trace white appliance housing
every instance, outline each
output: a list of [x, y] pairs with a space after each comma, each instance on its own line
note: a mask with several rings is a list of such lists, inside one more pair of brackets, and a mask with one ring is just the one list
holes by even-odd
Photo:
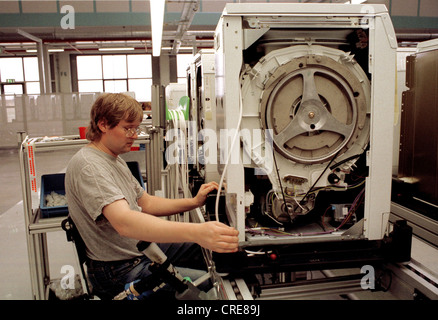
[[[238, 229], [241, 246], [364, 239], [381, 240], [387, 231], [390, 205], [396, 75], [396, 36], [386, 6], [379, 5], [273, 3], [232, 3], [226, 5], [215, 32], [216, 116], [216, 127], [218, 135], [224, 130], [241, 133], [245, 129], [271, 134], [272, 149], [266, 139], [258, 144], [243, 134], [233, 145], [231, 134], [227, 144], [221, 144], [219, 170], [224, 177], [226, 212], [229, 223]], [[364, 216], [350, 228], [328, 233], [298, 233], [278, 237], [261, 233], [255, 235], [248, 232], [246, 224], [247, 211], [253, 201], [251, 191], [257, 189], [258, 185], [249, 185], [245, 178], [245, 169], [252, 168], [265, 170], [277, 196], [287, 186], [301, 189], [301, 194], [286, 212], [295, 211], [305, 214], [314, 208], [308, 197], [301, 202], [304, 193], [329, 186], [330, 164], [344, 162], [339, 168], [346, 171], [354, 169], [357, 154], [365, 153], [368, 172], [364, 185]], [[365, 34], [368, 54], [361, 66], [351, 52], [344, 49], [351, 34]], [[266, 156], [265, 151], [272, 150], [272, 157]]]

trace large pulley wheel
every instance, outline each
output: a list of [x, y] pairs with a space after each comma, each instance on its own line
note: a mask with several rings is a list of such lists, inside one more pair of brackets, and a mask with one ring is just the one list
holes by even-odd
[[274, 145], [277, 151], [285, 157], [299, 163], [309, 164], [325, 162], [337, 154], [339, 155], [346, 151], [358, 138], [365, 125], [367, 113], [366, 100], [362, 84], [347, 66], [328, 57], [320, 55], [311, 54], [296, 58], [277, 68], [270, 76], [266, 83], [261, 100], [261, 120], [265, 129], [272, 129]]

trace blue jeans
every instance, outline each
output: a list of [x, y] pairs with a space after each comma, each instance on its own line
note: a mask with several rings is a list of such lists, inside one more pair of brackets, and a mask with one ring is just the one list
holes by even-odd
[[[90, 282], [93, 288], [93, 294], [104, 300], [112, 299], [124, 290], [126, 285], [136, 280], [143, 279], [150, 276], [149, 266], [151, 262], [145, 255], [128, 260], [104, 262], [87, 259], [87, 274]], [[195, 244], [189, 243], [177, 244], [172, 243], [168, 244], [157, 244], [166, 255], [171, 264], [175, 266], [180, 274], [184, 277], [189, 277], [193, 282], [206, 273], [206, 269], [201, 250], [199, 246]], [[167, 284], [155, 293], [149, 292], [145, 295], [149, 298], [175, 298], [175, 290]], [[199, 289], [207, 289], [205, 285]]]

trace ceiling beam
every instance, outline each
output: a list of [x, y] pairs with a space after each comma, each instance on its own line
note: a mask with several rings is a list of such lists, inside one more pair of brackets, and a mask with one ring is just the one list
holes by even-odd
[[177, 28], [175, 38], [173, 42], [172, 47], [171, 54], [177, 54], [181, 45], [183, 37], [189, 28], [192, 22], [195, 15], [199, 8], [200, 0], [190, 0], [185, 2], [182, 11], [180, 21]]

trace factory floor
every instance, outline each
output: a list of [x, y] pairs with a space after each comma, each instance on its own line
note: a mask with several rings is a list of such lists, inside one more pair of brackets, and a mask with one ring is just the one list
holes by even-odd
[[[34, 299], [32, 292], [26, 236], [26, 229], [23, 208], [19, 157], [17, 149], [0, 149], [0, 256], [0, 300], [30, 300]], [[50, 279], [61, 279], [65, 274], [65, 266], [77, 267], [74, 249], [72, 244], [66, 241], [66, 237], [63, 230], [47, 232]], [[68, 162], [77, 149], [72, 150], [44, 151], [36, 154], [37, 180], [39, 181], [42, 174], [64, 172]], [[363, 292], [357, 295], [345, 297], [344, 295], [331, 295], [323, 298], [339, 300], [349, 298], [371, 300], [396, 299], [389, 293], [377, 293]]]

